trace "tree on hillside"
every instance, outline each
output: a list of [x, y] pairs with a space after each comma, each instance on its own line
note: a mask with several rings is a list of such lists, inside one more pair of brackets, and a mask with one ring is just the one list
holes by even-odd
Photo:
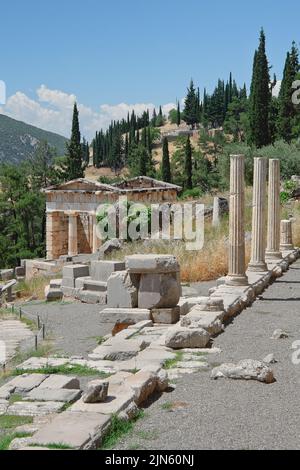
[[168, 143], [168, 141], [166, 137], [164, 137], [163, 142], [163, 152], [161, 168], [162, 180], [169, 183], [171, 182], [171, 178], [170, 161]]
[[122, 167], [124, 160], [124, 145], [123, 138], [120, 132], [116, 132], [113, 138], [109, 162], [110, 167], [114, 169], [114, 171], [116, 171]]
[[299, 70], [299, 55], [295, 43], [293, 43], [291, 51], [287, 53], [287, 55], [284, 69], [283, 78], [279, 95], [279, 111], [278, 130], [279, 136], [287, 142], [290, 143], [292, 139], [293, 129], [293, 123], [296, 111], [294, 106], [292, 102], [292, 94], [293, 92], [292, 85], [296, 78], [297, 74]]
[[198, 100], [196, 92], [194, 85], [193, 80], [191, 80], [190, 85], [187, 91], [187, 95], [185, 99], [184, 118], [184, 119], [189, 126], [193, 129], [198, 121]]
[[79, 123], [79, 115], [77, 105], [75, 102], [73, 110], [72, 128], [70, 141], [67, 145], [66, 162], [66, 179], [71, 180], [84, 177], [84, 166], [82, 158], [81, 138], [80, 134]]
[[268, 61], [265, 48], [265, 35], [263, 30], [261, 30], [259, 47], [255, 54], [254, 59], [251, 89], [249, 108], [249, 115], [250, 129], [249, 142], [259, 148], [260, 148], [271, 143], [271, 138], [270, 134], [269, 121], [270, 105], [271, 99], [269, 70]]
[[177, 108], [176, 123], [178, 127], [179, 127], [181, 123], [181, 119], [180, 104], [178, 100], [177, 104]]
[[185, 189], [192, 189], [192, 148], [190, 140], [190, 137], [188, 137], [186, 142], [185, 151]]

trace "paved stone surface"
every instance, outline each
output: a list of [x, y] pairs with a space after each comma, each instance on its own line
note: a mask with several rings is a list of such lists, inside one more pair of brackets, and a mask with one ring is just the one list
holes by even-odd
[[44, 374], [23, 374], [14, 378], [6, 384], [4, 385], [7, 387], [13, 387], [14, 389], [14, 393], [25, 393], [29, 392], [34, 388], [39, 386], [48, 376]]
[[[5, 355], [6, 357], [5, 362], [8, 362], [14, 355], [17, 349], [24, 340], [32, 339], [32, 347], [34, 344], [34, 335], [27, 325], [22, 322], [18, 320], [12, 320], [8, 319], [4, 320], [0, 319], [0, 342], [5, 342]], [[2, 347], [1, 352], [0, 364], [4, 362], [2, 358], [3, 354]]]
[[[299, 432], [300, 411], [299, 404], [300, 366], [292, 364], [292, 353], [299, 355], [292, 347], [294, 341], [300, 340], [300, 297], [299, 293], [300, 279], [300, 260], [290, 268], [283, 278], [276, 281], [251, 308], [244, 311], [226, 328], [225, 333], [215, 339], [214, 345], [223, 351], [218, 354], [209, 354], [204, 357], [213, 367], [224, 362], [236, 363], [243, 359], [251, 358], [261, 360], [272, 352], [278, 360], [278, 364], [271, 364], [277, 380], [273, 385], [250, 381], [219, 380], [214, 382], [210, 378], [210, 371], [190, 374], [179, 377], [176, 381], [176, 389], [171, 393], [166, 393], [147, 410], [148, 417], [136, 423], [133, 435], [123, 439], [116, 448], [127, 449], [132, 446], [153, 449], [300, 449]], [[272, 334], [277, 327], [289, 332], [289, 338], [278, 341], [271, 340]], [[168, 410], [171, 402], [173, 411]]]
[[32, 390], [25, 398], [29, 400], [40, 401], [53, 401], [71, 403], [78, 399], [81, 395], [81, 391], [77, 389], [78, 390], [64, 389], [52, 389], [42, 388], [38, 387], [38, 388]]
[[39, 387], [39, 389], [47, 388], [48, 389], [70, 389], [74, 390], [80, 388], [80, 384], [78, 378], [70, 376], [64, 375], [52, 374], [54, 375], [50, 375], [47, 379], [43, 381]]
[[34, 416], [47, 415], [51, 413], [57, 413], [62, 410], [62, 409], [65, 404], [64, 402], [37, 402], [39, 401], [32, 402], [22, 401], [20, 402], [16, 402], [8, 407], [7, 414], [11, 415], [26, 416]]
[[109, 424], [110, 417], [99, 413], [90, 412], [78, 413], [66, 411], [56, 417], [53, 421], [42, 428], [32, 439], [35, 444], [44, 446], [51, 443], [54, 444], [63, 444], [73, 448], [86, 449], [96, 448], [101, 442], [102, 436]]
[[65, 353], [69, 355], [82, 355], [87, 357], [88, 353], [97, 346], [97, 337], [104, 336], [110, 333], [115, 323], [101, 323], [99, 312], [104, 306], [97, 304], [95, 305], [83, 304], [79, 302], [67, 303], [44, 304], [38, 303], [26, 304], [24, 307], [25, 316], [28, 311], [28, 318], [35, 318], [38, 313], [42, 322], [45, 323], [46, 333], [50, 335], [54, 338], [54, 346], [56, 351]]

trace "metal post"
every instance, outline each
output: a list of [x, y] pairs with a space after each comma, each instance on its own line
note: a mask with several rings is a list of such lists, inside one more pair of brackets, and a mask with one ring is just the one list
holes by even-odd
[[38, 348], [38, 337], [39, 336], [35, 335], [35, 348], [36, 352]]

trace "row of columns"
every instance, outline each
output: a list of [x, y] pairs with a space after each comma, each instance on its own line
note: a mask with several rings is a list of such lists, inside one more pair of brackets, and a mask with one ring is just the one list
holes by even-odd
[[[267, 158], [254, 158], [254, 165], [252, 231], [251, 259], [247, 270], [254, 272], [268, 272], [267, 262], [271, 263], [282, 259], [281, 251], [293, 249], [291, 220], [280, 221], [280, 161], [276, 159], [269, 159], [268, 207], [267, 238], [266, 233], [266, 191], [267, 169]], [[246, 286], [248, 282], [245, 263], [245, 239], [244, 216], [245, 201], [244, 168], [244, 155], [232, 155], [230, 165], [230, 193], [229, 234], [229, 248], [228, 275], [225, 283], [230, 286]]]
[[[68, 256], [76, 256], [78, 253], [78, 229], [77, 225], [78, 213], [74, 211], [68, 213], [69, 220], [68, 218], [69, 223], [68, 228]], [[95, 253], [99, 247], [99, 239], [97, 235], [97, 226], [96, 213], [92, 213], [92, 253]]]

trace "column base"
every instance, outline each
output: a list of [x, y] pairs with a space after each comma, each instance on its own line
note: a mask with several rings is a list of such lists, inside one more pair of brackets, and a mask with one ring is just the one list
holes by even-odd
[[277, 261], [282, 259], [282, 254], [279, 250], [278, 252], [274, 251], [266, 251], [265, 258], [266, 256], [266, 261]]
[[258, 273], [268, 272], [268, 268], [266, 263], [264, 262], [260, 262], [254, 263], [256, 262], [251, 263], [251, 261], [248, 266], [247, 270], [251, 272], [260, 272]]
[[248, 277], [245, 275], [229, 275], [226, 277], [225, 284], [225, 285], [230, 286], [237, 286], [235, 287], [244, 286], [248, 286]]
[[290, 244], [281, 244], [280, 247], [280, 251], [290, 251], [294, 250], [294, 246]]

